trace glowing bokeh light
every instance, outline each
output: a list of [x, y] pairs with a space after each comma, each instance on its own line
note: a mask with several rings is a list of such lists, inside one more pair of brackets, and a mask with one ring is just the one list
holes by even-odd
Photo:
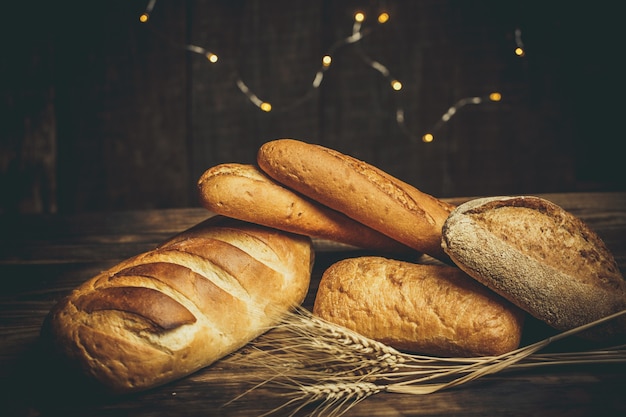
[[489, 99], [492, 101], [497, 102], [501, 101], [502, 97], [500, 93], [498, 92], [494, 92], [489, 95]]

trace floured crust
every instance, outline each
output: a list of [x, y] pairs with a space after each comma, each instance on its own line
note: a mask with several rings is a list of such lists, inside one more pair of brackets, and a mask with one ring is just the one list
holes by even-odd
[[520, 345], [524, 315], [522, 311], [468, 276], [461, 270], [452, 266], [416, 264], [379, 257], [359, 257], [338, 261], [324, 272], [315, 301], [313, 312], [324, 319], [351, 329], [363, 335], [403, 350], [440, 356], [473, 356], [496, 355], [513, 350]]
[[199, 195], [202, 206], [215, 213], [230, 217], [316, 238], [326, 239], [365, 249], [376, 250], [389, 253], [405, 253], [413, 251], [408, 247], [342, 214], [291, 190], [275, 182], [253, 165], [229, 163], [215, 166], [205, 171], [198, 182]]
[[[455, 263], [473, 277], [539, 319], [560, 330], [566, 330], [606, 316], [626, 308], [626, 284], [612, 255], [600, 238], [579, 219], [551, 202], [537, 197], [523, 196], [519, 197], [496, 197], [476, 199], [461, 205], [452, 213], [443, 228], [443, 247]], [[586, 336], [597, 338], [605, 338], [624, 331], [623, 323], [616, 322], [614, 326], [606, 326]]]
[[179, 235], [152, 251], [128, 259], [87, 281], [54, 307], [46, 319], [44, 334], [51, 336], [57, 349], [89, 375], [109, 390], [122, 393], [147, 389], [183, 377], [208, 365], [244, 345], [265, 331], [277, 321], [279, 315], [303, 301], [307, 293], [313, 261], [310, 238], [221, 217], [215, 217]]
[[265, 143], [260, 148], [257, 155], [257, 163], [264, 172], [278, 182], [306, 196], [346, 215], [418, 251], [423, 252], [442, 260], [448, 259], [441, 247], [441, 228], [453, 206], [431, 196], [367, 163], [328, 148], [291, 139], [280, 139]]

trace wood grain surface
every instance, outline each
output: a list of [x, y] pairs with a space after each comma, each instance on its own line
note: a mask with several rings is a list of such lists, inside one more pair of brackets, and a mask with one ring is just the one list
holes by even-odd
[[[0, 216], [0, 275], [2, 282], [0, 293], [0, 380], [2, 384], [0, 403], [3, 416], [258, 416], [281, 405], [285, 401], [269, 388], [258, 388], [225, 406], [256, 383], [254, 370], [239, 366], [226, 359], [183, 379], [147, 392], [120, 397], [108, 397], [69, 372], [62, 364], [52, 359], [39, 337], [40, 326], [47, 312], [59, 298], [96, 273], [128, 257], [149, 249], [174, 234], [212, 215], [202, 208], [99, 213], [70, 216]], [[368, 398], [347, 412], [345, 416], [595, 416], [620, 416], [626, 414], [625, 380], [626, 365], [618, 365], [554, 367], [499, 373], [456, 388], [422, 396], [381, 393]], [[626, 193], [544, 194], [543, 195], [586, 221], [603, 239], [615, 256], [622, 271], [626, 270]], [[304, 306], [311, 307], [322, 271], [336, 261], [362, 252], [323, 241], [316, 241], [316, 260], [312, 284]], [[528, 340], [550, 332], [539, 323], [530, 321], [525, 332]], [[563, 341], [554, 349], [576, 349], [576, 341]], [[468, 198], [447, 199], [458, 204]], [[306, 415], [314, 409], [308, 408], [298, 415]]]

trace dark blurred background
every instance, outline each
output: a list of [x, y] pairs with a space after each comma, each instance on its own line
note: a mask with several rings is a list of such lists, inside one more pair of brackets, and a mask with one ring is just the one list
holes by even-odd
[[[99, 2], [75, 1], [56, 2], [30, 1], [5, 3], [1, 12], [0, 107], [0, 213], [60, 213], [197, 206], [196, 181], [205, 169], [223, 162], [254, 163], [257, 148], [265, 141], [286, 137], [322, 144], [369, 162], [428, 193], [441, 197], [554, 192], [626, 190], [623, 162], [622, 29], [618, 12], [602, 2], [459, 0], [370, 1], [344, 0], [256, 0], [156, 1], [147, 24], [138, 19], [152, 2], [140, 0], [112, 0]], [[324, 54], [351, 34], [356, 10], [364, 11], [363, 40], [337, 48], [319, 89], [311, 86]], [[497, 90], [503, 100], [463, 106], [448, 122], [436, 126], [442, 115], [461, 98], [485, 96]], [[273, 105], [271, 113], [260, 111], [236, 85], [242, 79], [255, 95]], [[391, 89], [387, 78], [366, 63], [368, 57], [384, 65], [404, 86], [399, 92]], [[192, 44], [218, 54], [219, 61], [212, 65], [203, 55], [185, 49]], [[390, 20], [382, 26], [374, 20], [381, 11], [389, 12]], [[404, 110], [405, 126], [396, 123], [396, 110]], [[435, 141], [425, 144], [420, 137], [431, 130]], [[514, 53], [518, 41], [523, 41], [525, 56]]]

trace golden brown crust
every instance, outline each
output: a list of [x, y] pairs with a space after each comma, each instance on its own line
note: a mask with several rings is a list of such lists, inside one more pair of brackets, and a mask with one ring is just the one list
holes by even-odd
[[378, 257], [360, 257], [342, 260], [334, 264], [324, 272], [316, 298], [313, 312], [320, 317], [358, 332], [363, 335], [400, 349], [441, 356], [467, 356], [496, 355], [510, 351], [518, 347], [520, 342], [524, 315], [522, 311], [475, 281], [457, 268], [452, 266], [416, 264]]
[[240, 313], [236, 313], [245, 309], [243, 301], [231, 295], [203, 276], [182, 265], [165, 262], [151, 262], [126, 268], [109, 277], [108, 280], [115, 280], [121, 283], [123, 278], [131, 282], [139, 277], [148, 277], [153, 280], [161, 281], [175, 291], [185, 294], [201, 311], [209, 311], [213, 308], [215, 315], [225, 318], [222, 322], [232, 322]]
[[154, 250], [128, 259], [87, 281], [56, 305], [47, 317], [44, 334], [50, 334], [56, 347], [86, 373], [114, 392], [126, 392], [142, 390], [180, 378], [208, 365], [245, 344], [268, 329], [290, 308], [302, 302], [307, 293], [313, 261], [312, 245], [309, 238], [235, 220], [217, 216], [171, 239]]
[[291, 139], [280, 139], [265, 143], [260, 148], [257, 155], [257, 163], [264, 172], [275, 180], [300, 193], [333, 209], [418, 251], [423, 252], [442, 260], [448, 259], [441, 247], [441, 228], [453, 206], [431, 196], [367, 163], [328, 148]]
[[199, 197], [202, 206], [215, 213], [230, 217], [312, 237], [330, 240], [361, 248], [391, 253], [410, 252], [410, 248], [342, 214], [291, 190], [277, 183], [253, 165], [232, 163], [227, 163], [212, 167], [205, 171], [198, 181]]
[[[450, 216], [443, 229], [443, 244], [446, 251], [457, 265], [476, 279], [508, 299], [537, 318], [560, 330], [566, 330], [595, 320], [626, 308], [626, 284], [612, 255], [600, 238], [579, 219], [551, 202], [541, 198], [530, 196], [513, 197], [492, 197], [473, 200], [459, 206]], [[585, 336], [596, 338], [611, 338], [617, 333], [623, 333], [626, 329], [623, 322], [607, 326]]]
[[162, 330], [170, 330], [188, 324], [193, 324], [197, 320], [191, 312], [180, 303], [156, 290], [149, 288], [124, 286], [126, 287], [113, 287], [103, 288], [95, 292], [91, 292], [77, 297], [74, 303], [78, 310], [91, 313], [111, 310], [130, 313], [147, 322], [153, 324]]

